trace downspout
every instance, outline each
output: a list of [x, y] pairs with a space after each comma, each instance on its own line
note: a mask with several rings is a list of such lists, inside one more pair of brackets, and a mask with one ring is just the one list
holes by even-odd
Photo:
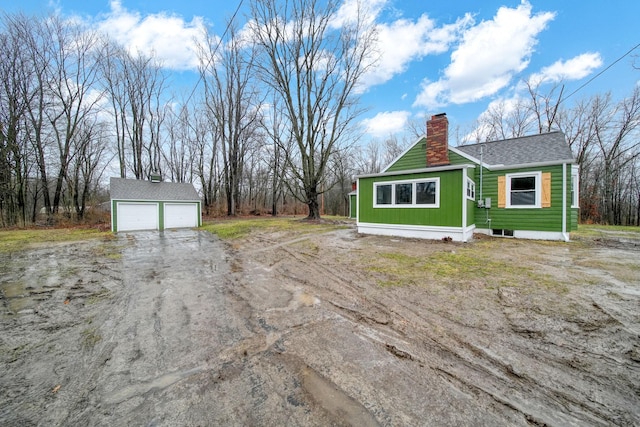
[[483, 151], [484, 145], [481, 145], [480, 148], [480, 195], [479, 200], [483, 203], [484, 203], [483, 196]]
[[566, 163], [563, 163], [562, 168], [563, 172], [562, 185], [562, 235], [565, 242], [567, 242], [570, 240], [569, 235], [567, 232], [567, 207], [566, 203], [567, 195], [567, 182]]
[[489, 209], [486, 205], [483, 196], [483, 158], [484, 144], [480, 144], [480, 193], [479, 202], [478, 206], [485, 209], [486, 217], [485, 226], [487, 226], [489, 231], [489, 236], [491, 233], [491, 219], [489, 215]]

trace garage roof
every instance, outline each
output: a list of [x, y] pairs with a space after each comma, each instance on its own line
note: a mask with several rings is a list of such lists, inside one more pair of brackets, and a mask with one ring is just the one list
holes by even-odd
[[192, 183], [156, 182], [141, 180], [110, 177], [110, 189], [111, 199], [118, 200], [155, 200], [186, 201], [199, 201], [200, 198]]

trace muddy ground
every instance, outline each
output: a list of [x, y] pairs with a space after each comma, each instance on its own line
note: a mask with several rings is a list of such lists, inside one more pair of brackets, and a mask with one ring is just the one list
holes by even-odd
[[227, 244], [207, 232], [191, 230], [121, 234], [114, 239], [43, 246], [0, 256], [0, 425], [84, 426], [335, 425], [493, 425], [640, 425], [640, 242], [617, 234], [567, 243], [485, 238], [462, 244], [358, 235], [351, 227], [302, 235], [297, 232], [259, 232]]

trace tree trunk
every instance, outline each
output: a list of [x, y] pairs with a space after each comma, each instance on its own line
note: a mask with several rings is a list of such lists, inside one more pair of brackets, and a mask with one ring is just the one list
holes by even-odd
[[309, 220], [317, 220], [321, 218], [320, 214], [320, 210], [318, 200], [317, 186], [311, 186], [306, 190], [307, 203], [309, 211], [307, 218]]

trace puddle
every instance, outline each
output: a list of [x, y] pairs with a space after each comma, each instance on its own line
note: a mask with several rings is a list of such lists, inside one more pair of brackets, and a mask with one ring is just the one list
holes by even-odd
[[313, 399], [318, 404], [331, 414], [336, 419], [348, 425], [357, 426], [375, 426], [379, 425], [376, 419], [368, 412], [366, 408], [332, 383], [319, 374], [313, 369], [307, 366], [302, 371], [302, 384], [304, 389]]
[[10, 316], [24, 314], [31, 314], [38, 303], [48, 300], [56, 290], [61, 287], [58, 285], [51, 285], [54, 281], [49, 280], [44, 283], [27, 285], [23, 282], [8, 282], [0, 283], [0, 294], [5, 301], [4, 304], [8, 310], [2, 312], [0, 315], [5, 316]]

